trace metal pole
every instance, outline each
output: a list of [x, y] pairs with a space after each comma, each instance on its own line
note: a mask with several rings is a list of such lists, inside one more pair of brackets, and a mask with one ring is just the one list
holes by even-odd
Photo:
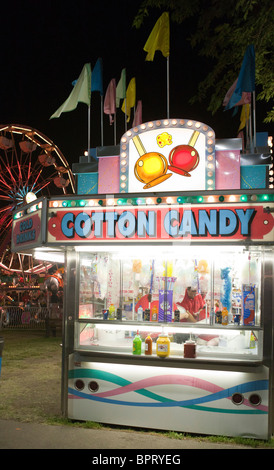
[[170, 109], [169, 96], [169, 55], [167, 58], [167, 118], [169, 119], [170, 115], [170, 111], [169, 107]]
[[251, 110], [250, 112], [249, 119], [249, 123], [250, 139], [250, 153], [253, 153], [254, 151], [254, 144], [252, 136], [252, 129], [251, 114]]
[[114, 145], [116, 145], [116, 112], [114, 115]]
[[246, 144], [244, 149], [243, 150], [245, 154], [248, 146], [249, 125], [249, 122], [247, 114], [247, 108], [245, 105], [245, 122], [246, 138]]
[[127, 100], [125, 97], [125, 133], [127, 130]]
[[103, 95], [101, 95], [101, 146], [105, 145], [103, 143], [104, 140], [103, 135]]
[[252, 92], [253, 98], [253, 124], [254, 142], [254, 150], [256, 153], [256, 104], [255, 95], [255, 91]]
[[90, 134], [90, 105], [88, 108], [88, 158], [90, 155], [90, 144], [91, 146], [90, 139], [91, 139]]
[[[68, 417], [68, 387], [69, 357], [74, 351], [74, 323], [77, 316], [77, 312], [79, 307], [78, 300], [76, 293], [79, 289], [79, 273], [76, 268], [78, 268], [76, 253], [74, 252], [65, 252], [65, 278], [64, 289], [63, 308], [62, 331], [62, 365], [61, 388], [61, 409], [63, 416]], [[77, 285], [77, 291], [75, 290]]]

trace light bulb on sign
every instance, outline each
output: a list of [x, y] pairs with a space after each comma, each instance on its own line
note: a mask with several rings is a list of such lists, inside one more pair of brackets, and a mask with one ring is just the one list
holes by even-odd
[[28, 192], [25, 197], [25, 202], [28, 204], [32, 202], [37, 199], [37, 198], [36, 194], [32, 192]]

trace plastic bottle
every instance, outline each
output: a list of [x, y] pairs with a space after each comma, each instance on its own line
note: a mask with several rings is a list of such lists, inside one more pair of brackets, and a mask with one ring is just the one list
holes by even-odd
[[156, 305], [154, 305], [151, 310], [151, 321], [158, 321], [158, 309]]
[[137, 315], [137, 321], [143, 321], [143, 308], [141, 306], [138, 308]]
[[121, 308], [117, 308], [117, 320], [122, 320], [122, 309]]
[[139, 337], [139, 332], [137, 329], [137, 334], [135, 336], [133, 340], [133, 354], [136, 355], [141, 355], [141, 349], [142, 341], [140, 335]]
[[228, 323], [228, 311], [226, 307], [224, 307], [222, 311], [222, 325], [227, 325]]
[[144, 321], [150, 321], [150, 309], [145, 309], [144, 314]]
[[180, 312], [177, 308], [174, 312], [174, 320], [175, 322], [179, 322], [180, 320]]
[[222, 322], [222, 315], [221, 311], [217, 311], [215, 315], [215, 320], [216, 324], [221, 324]]
[[167, 334], [162, 333], [158, 338], [156, 342], [156, 352], [157, 356], [162, 357], [168, 357], [170, 354], [170, 340]]
[[148, 335], [145, 339], [145, 355], [152, 355], [152, 339], [150, 335]]
[[210, 325], [214, 325], [214, 321], [215, 317], [214, 308], [211, 308], [210, 313]]
[[250, 337], [250, 349], [254, 349], [256, 346], [256, 338], [252, 330]]
[[109, 307], [109, 311], [108, 318], [110, 320], [114, 320], [115, 318], [115, 307], [112, 303]]

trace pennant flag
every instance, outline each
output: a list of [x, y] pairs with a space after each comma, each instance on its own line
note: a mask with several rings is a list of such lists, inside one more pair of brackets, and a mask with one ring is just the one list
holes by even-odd
[[101, 96], [103, 95], [103, 74], [102, 59], [100, 58], [98, 58], [96, 63], [92, 71], [91, 84], [91, 92], [98, 91], [99, 91]]
[[156, 50], [160, 50], [165, 58], [170, 55], [170, 35], [169, 16], [168, 12], [164, 12], [161, 16], [157, 21], [143, 49], [148, 53], [145, 60], [149, 61], [153, 61]]
[[91, 67], [89, 63], [84, 65], [84, 66], [75, 86], [67, 99], [49, 119], [55, 118], [59, 118], [62, 112], [66, 112], [73, 111], [77, 106], [79, 102], [84, 103], [90, 106], [91, 94]]
[[125, 100], [124, 100], [121, 108], [124, 113], [126, 112], [127, 116], [127, 122], [129, 122], [131, 113], [131, 108], [135, 106], [136, 102], [136, 82], [135, 78], [132, 78], [130, 82], [126, 91], [126, 111], [125, 108]]
[[121, 73], [121, 77], [117, 85], [116, 90], [116, 107], [119, 108], [120, 104], [120, 100], [125, 98], [126, 96], [126, 69], [124, 68]]
[[249, 119], [250, 109], [250, 105], [248, 104], [244, 104], [242, 107], [242, 109], [240, 117], [240, 125], [238, 131], [238, 132], [244, 128]]
[[140, 125], [142, 122], [142, 101], [138, 99], [137, 106], [134, 117], [133, 121], [132, 126], [133, 127]]
[[[91, 88], [91, 92], [95, 91], [99, 91], [101, 96], [103, 95], [103, 84], [102, 65], [102, 59], [98, 58], [93, 70], [92, 69]], [[75, 86], [78, 80], [74, 80], [72, 83], [73, 86]]]
[[106, 92], [104, 103], [104, 112], [105, 114], [109, 114], [110, 124], [111, 125], [114, 121], [113, 115], [115, 115], [116, 111], [116, 80], [112, 79], [109, 84], [107, 89]]
[[[255, 53], [253, 45], [249, 45], [246, 50], [243, 61], [237, 81], [235, 82], [229, 90], [224, 100], [225, 104], [223, 103], [225, 107], [225, 110], [231, 109], [231, 108], [240, 104], [243, 97], [243, 92], [251, 92], [255, 91]], [[230, 92], [231, 96], [227, 103], [227, 96]], [[232, 88], [235, 83], [235, 89]]]
[[[229, 89], [225, 96], [224, 100], [223, 101], [223, 106], [227, 106], [237, 86], [238, 78]], [[233, 106], [238, 106], [251, 103], [251, 92], [247, 92], [243, 91], [242, 94], [242, 96], [239, 102], [238, 102]]]

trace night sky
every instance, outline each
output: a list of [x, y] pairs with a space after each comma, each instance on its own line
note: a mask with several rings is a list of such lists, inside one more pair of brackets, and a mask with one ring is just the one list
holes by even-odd
[[[157, 51], [153, 62], [146, 62], [143, 47], [155, 23], [162, 12], [155, 8], [139, 30], [132, 27], [132, 22], [141, 2], [137, 0], [103, 0], [53, 1], [27, 0], [23, 1], [13, 0], [1, 4], [1, 46], [0, 102], [1, 124], [22, 124], [30, 126], [40, 131], [51, 139], [59, 148], [70, 164], [77, 162], [87, 148], [87, 105], [80, 103], [75, 111], [63, 113], [58, 119], [48, 119], [68, 97], [72, 89], [72, 81], [78, 78], [85, 63], [90, 62], [92, 69], [100, 56], [103, 62], [104, 93], [112, 77], [118, 84], [122, 68], [126, 68], [127, 76], [127, 86], [132, 77], [136, 77], [136, 100], [141, 99], [143, 104], [143, 122], [166, 118], [166, 59]], [[206, 123], [214, 129], [217, 138], [236, 137], [240, 118], [232, 118], [232, 113], [221, 110], [214, 116], [206, 111], [207, 102], [193, 106], [189, 105], [189, 98], [194, 95], [200, 80], [204, 77], [210, 66], [208, 62], [192, 52], [187, 39], [193, 25], [175, 25], [171, 22], [170, 57], [170, 117], [193, 119]], [[91, 99], [91, 147], [101, 146], [100, 125], [100, 92], [93, 92]], [[113, 145], [113, 128], [109, 124], [109, 117], [104, 114], [104, 145]], [[124, 131], [124, 115], [121, 110], [117, 108], [117, 144]], [[263, 105], [259, 103], [257, 107], [257, 131], [269, 130], [262, 122]]]

